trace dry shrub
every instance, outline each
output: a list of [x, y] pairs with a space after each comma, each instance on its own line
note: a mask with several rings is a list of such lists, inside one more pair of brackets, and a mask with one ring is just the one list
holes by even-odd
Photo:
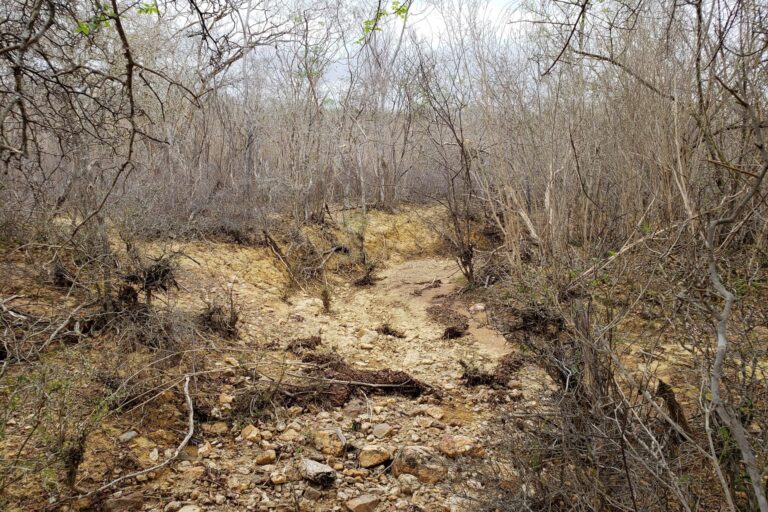
[[51, 279], [54, 285], [55, 286], [61, 288], [69, 288], [74, 284], [75, 280], [70, 271], [64, 264], [58, 256], [54, 261], [51, 270]]
[[466, 386], [473, 387], [483, 385], [492, 385], [496, 384], [495, 375], [491, 372], [489, 372], [480, 366], [460, 359], [459, 363], [463, 370], [461, 379]]
[[128, 343], [132, 348], [146, 347], [156, 350], [180, 350], [189, 345], [191, 341], [196, 339], [194, 322], [184, 314], [171, 307], [160, 308], [145, 304], [139, 303], [132, 307], [125, 308], [115, 315], [108, 326], [115, 334], [119, 343]]
[[331, 309], [332, 299], [330, 288], [326, 284], [321, 291], [321, 299], [323, 307], [325, 313], [329, 313]]
[[[505, 319], [509, 339], [519, 339], [516, 330], [527, 328], [523, 341], [531, 351], [523, 356], [514, 356], [500, 363], [497, 373], [513, 372], [529, 361], [536, 361], [560, 386], [556, 399], [527, 405], [525, 412], [502, 416], [491, 426], [499, 455], [495, 463], [482, 463], [476, 469], [482, 476], [485, 491], [476, 510], [488, 511], [615, 510], [684, 510], [689, 503], [697, 503], [698, 510], [710, 510], [709, 494], [703, 490], [718, 485], [705, 468], [707, 463], [690, 443], [684, 442], [674, 429], [643, 396], [652, 392], [641, 383], [639, 389], [626, 380], [610, 355], [615, 352], [610, 332], [601, 330], [613, 320], [607, 315], [603, 323], [597, 323], [591, 302], [576, 301], [567, 322], [574, 329], [565, 331], [566, 319], [555, 310], [541, 306], [522, 308], [509, 307], [507, 312], [494, 311], [495, 319]], [[668, 415], [683, 414], [670, 389], [660, 385]], [[481, 380], [483, 384], [495, 380], [496, 375], [468, 373], [467, 377]], [[691, 435], [699, 439], [703, 430], [701, 424], [693, 426]], [[502, 460], [503, 472], [497, 465]]]
[[503, 332], [508, 333], [518, 331], [529, 335], [552, 336], [556, 336], [565, 330], [565, 321], [561, 314], [551, 307], [540, 304], [534, 303], [520, 308], [515, 307], [507, 308], [502, 312], [496, 312], [496, 322]]
[[232, 289], [230, 288], [226, 302], [222, 303], [217, 301], [207, 302], [205, 307], [198, 320], [202, 327], [225, 338], [236, 338], [238, 335], [238, 324], [240, 321], [240, 313], [239, 309], [235, 303]]
[[148, 262], [144, 263], [138, 258], [134, 259], [134, 268], [123, 276], [124, 279], [127, 283], [138, 286], [141, 290], [145, 292], [146, 301], [149, 305], [152, 300], [152, 294], [157, 291], [167, 291], [172, 287], [178, 289], [178, 284], [176, 280], [176, 275], [178, 271], [178, 265], [177, 258], [183, 254], [178, 252], [168, 255], [164, 254], [155, 258], [150, 258]]

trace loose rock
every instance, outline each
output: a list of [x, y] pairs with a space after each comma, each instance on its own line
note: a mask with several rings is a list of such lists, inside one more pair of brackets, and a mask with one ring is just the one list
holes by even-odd
[[241, 436], [244, 440], [254, 442], [259, 442], [262, 438], [260, 431], [253, 425], [248, 425], [241, 430]]
[[328, 455], [339, 456], [344, 453], [347, 443], [345, 436], [339, 428], [321, 430], [315, 433], [314, 440], [315, 447], [324, 454]]
[[475, 440], [469, 437], [461, 435], [453, 435], [447, 434], [442, 437], [438, 446], [439, 451], [448, 457], [453, 458], [465, 456], [472, 457], [481, 457], [484, 453], [483, 447]]
[[119, 436], [119, 438], [118, 438], [120, 442], [126, 443], [138, 436], [138, 432], [134, 431], [127, 431]]
[[387, 448], [376, 445], [367, 445], [362, 448], [359, 457], [359, 463], [361, 467], [366, 468], [377, 466], [391, 460], [391, 453]]
[[373, 512], [382, 500], [370, 494], [365, 494], [346, 502], [345, 505], [350, 512]]
[[182, 505], [182, 503], [178, 501], [171, 501], [163, 508], [164, 512], [177, 512], [181, 509]]
[[300, 472], [302, 477], [307, 480], [325, 487], [332, 485], [336, 478], [336, 471], [329, 466], [310, 459], [305, 458], [301, 460], [300, 467]]
[[397, 478], [398, 484], [400, 488], [402, 493], [406, 495], [411, 495], [415, 492], [420, 488], [420, 483], [419, 479], [415, 475], [404, 473]]
[[373, 427], [372, 433], [375, 437], [379, 438], [383, 438], [387, 436], [392, 432], [392, 427], [388, 424], [384, 423], [382, 424], [378, 424]]
[[257, 465], [265, 465], [274, 463], [276, 460], [276, 451], [271, 449], [269, 450], [265, 450], [257, 454], [254, 460]]
[[421, 482], [425, 483], [434, 484], [441, 480], [447, 473], [447, 468], [444, 459], [429, 448], [422, 446], [406, 446], [397, 453], [392, 465], [392, 474], [397, 477], [403, 474], [410, 474], [416, 476]]

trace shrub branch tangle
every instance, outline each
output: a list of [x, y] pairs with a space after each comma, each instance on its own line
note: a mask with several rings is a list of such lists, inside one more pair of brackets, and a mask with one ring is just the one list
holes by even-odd
[[[113, 228], [132, 237], [222, 237], [244, 244], [274, 231], [275, 219], [290, 217], [293, 229], [330, 222], [329, 211], [397, 210], [402, 201], [438, 201], [449, 215], [445, 236], [469, 286], [529, 285], [543, 295], [523, 313], [550, 312], [567, 324], [571, 341], [539, 351], [543, 361], [563, 371], [582, 364], [578, 383], [565, 378], [563, 421], [550, 423], [567, 464], [577, 461], [603, 471], [599, 495], [575, 496], [575, 504], [545, 499], [553, 481], [540, 480], [537, 503], [522, 500], [527, 508], [572, 506], [583, 509], [704, 508], [691, 502], [680, 457], [701, 457], [715, 484], [708, 487], [729, 510], [768, 510], [765, 494], [765, 353], [756, 319], [766, 317], [760, 298], [767, 261], [768, 220], [764, 194], [767, 171], [768, 11], [758, 0], [544, 1], [502, 12], [481, 0], [416, 1], [393, 5], [342, 0], [276, 2], [268, 0], [164, 1], [8, 0], [0, 6], [0, 244], [45, 250], [58, 287], [86, 294], [82, 308], [99, 305], [107, 324], [130, 297], [121, 297], [119, 259], [108, 235]], [[673, 403], [681, 399], [648, 375], [635, 379], [608, 338], [635, 306], [653, 303], [651, 316], [662, 319], [702, 370], [699, 396], [683, 425]], [[83, 331], [71, 310], [50, 321], [20, 311], [14, 297], [2, 297], [3, 372], [65, 335], [78, 337]], [[658, 417], [683, 439], [678, 454], [656, 450]], [[626, 302], [614, 319], [597, 322], [589, 305], [570, 311], [571, 303]], [[214, 308], [206, 318], [234, 336], [237, 314], [230, 302], [229, 310]], [[427, 35], [417, 26], [426, 13], [441, 20], [446, 29]], [[654, 501], [652, 482], [662, 475], [667, 502]], [[627, 460], [644, 466], [643, 478], [627, 473]], [[642, 398], [642, 407], [626, 396], [628, 386]], [[618, 298], [613, 281], [631, 282]], [[151, 297], [145, 278], [134, 284]]]

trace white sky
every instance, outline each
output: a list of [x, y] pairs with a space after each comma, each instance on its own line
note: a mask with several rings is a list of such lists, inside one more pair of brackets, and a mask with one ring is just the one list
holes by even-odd
[[[441, 0], [414, 0], [409, 15], [408, 24], [420, 37], [435, 42], [446, 30], [446, 26], [442, 16], [436, 5], [441, 4]], [[515, 18], [521, 0], [479, 0], [480, 10], [483, 19], [496, 24], [503, 24]], [[445, 4], [454, 3], [449, 0]]]

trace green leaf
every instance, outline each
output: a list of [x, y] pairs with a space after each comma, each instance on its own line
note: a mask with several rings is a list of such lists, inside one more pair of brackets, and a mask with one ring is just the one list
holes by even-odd
[[406, 19], [408, 12], [408, 3], [402, 3], [398, 1], [392, 1], [392, 13], [397, 16], [404, 20]]
[[148, 2], [143, 4], [136, 9], [139, 14], [159, 14], [159, 9], [155, 1], [150, 3]]
[[90, 28], [89, 23], [82, 21], [78, 21], [78, 25], [74, 33], [78, 33], [84, 36], [88, 36], [90, 32]]

